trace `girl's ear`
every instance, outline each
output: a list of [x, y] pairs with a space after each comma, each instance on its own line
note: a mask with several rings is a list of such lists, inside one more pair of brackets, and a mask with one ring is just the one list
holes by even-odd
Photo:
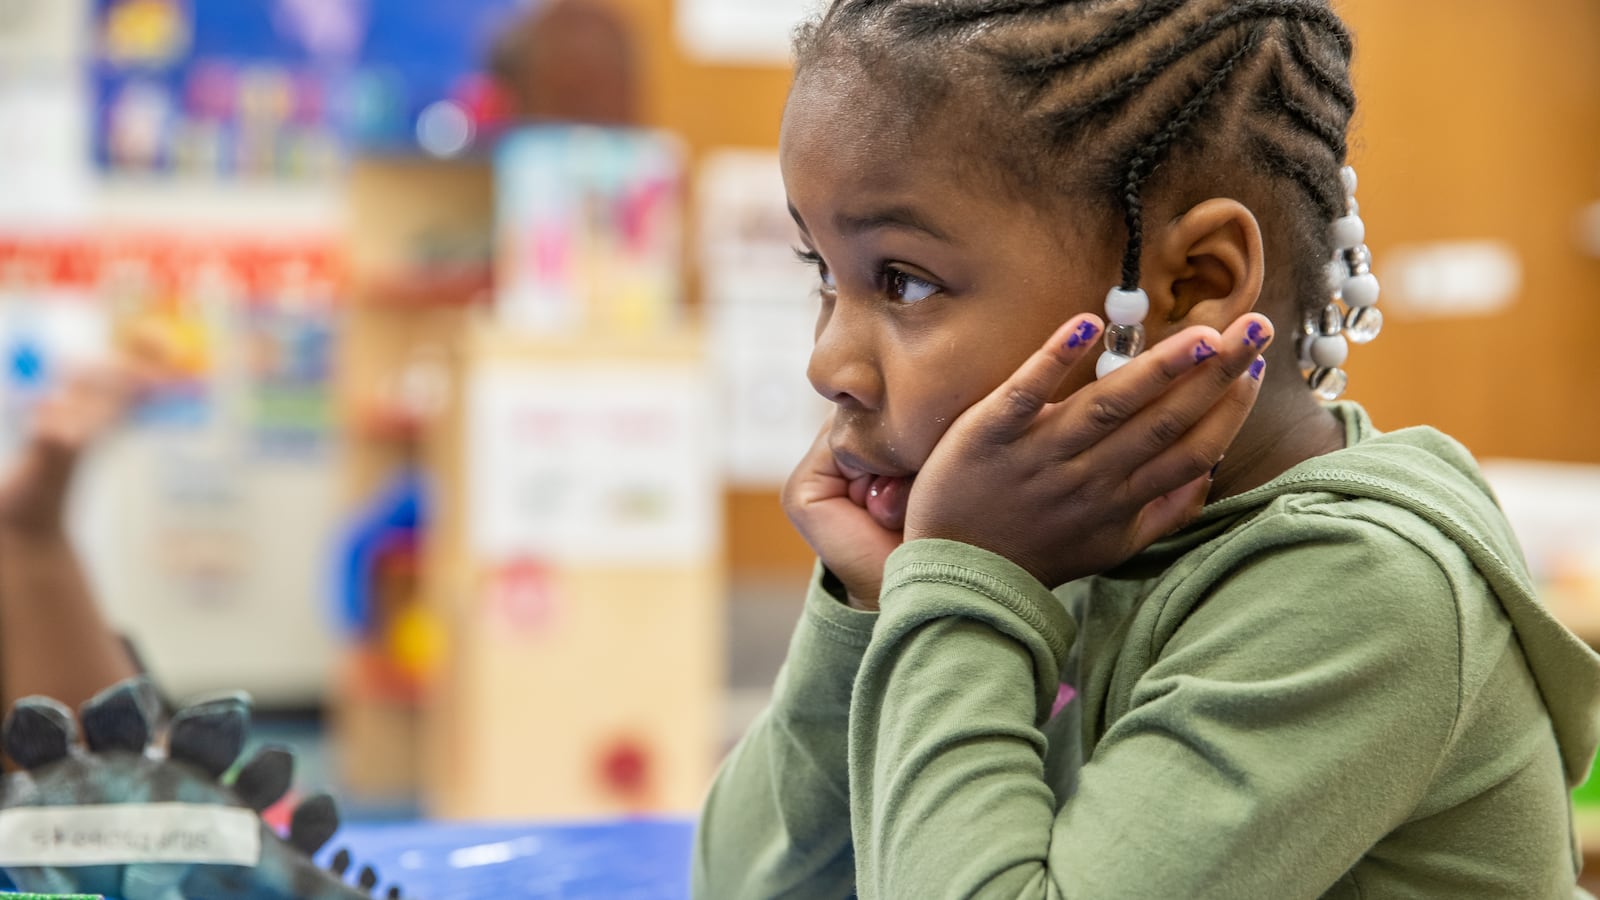
[[1221, 331], [1258, 305], [1264, 282], [1264, 248], [1260, 227], [1253, 213], [1240, 202], [1229, 199], [1211, 199], [1196, 206], [1161, 231], [1146, 261], [1146, 280], [1152, 303], [1152, 324], [1165, 323], [1173, 330], [1194, 325], [1208, 325]]

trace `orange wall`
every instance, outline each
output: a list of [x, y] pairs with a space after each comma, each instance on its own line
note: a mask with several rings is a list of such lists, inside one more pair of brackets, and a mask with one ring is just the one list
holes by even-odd
[[1581, 208], [1600, 200], [1600, 5], [1590, 0], [1543, 0], [1536, 4], [1480, 0], [1348, 0], [1340, 6], [1358, 34], [1357, 81], [1362, 102], [1354, 154], [1362, 179], [1361, 198], [1380, 272], [1385, 249], [1400, 243], [1487, 238], [1506, 242], [1523, 258], [1526, 279], [1521, 298], [1508, 312], [1490, 318], [1396, 321], [1378, 342], [1353, 354], [1353, 396], [1367, 405], [1384, 428], [1423, 423], [1439, 425], [1484, 455], [1600, 462], [1600, 379], [1595, 378], [1596, 336], [1600, 334], [1600, 260], [1581, 254], [1574, 227]]
[[641, 40], [638, 48], [643, 57], [645, 117], [653, 124], [670, 128], [682, 135], [696, 152], [719, 147], [775, 147], [789, 76], [788, 68], [709, 66], [700, 65], [686, 58], [676, 42], [672, 14], [673, 0], [608, 0], [627, 17]]

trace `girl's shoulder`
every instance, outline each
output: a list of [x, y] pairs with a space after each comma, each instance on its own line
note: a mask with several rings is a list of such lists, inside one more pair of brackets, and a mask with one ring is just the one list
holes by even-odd
[[[1336, 561], [1339, 554], [1318, 551], [1349, 542], [1383, 545], [1385, 553], [1409, 565], [1436, 564], [1457, 588], [1483, 584], [1493, 594], [1531, 596], [1534, 592], [1519, 543], [1471, 452], [1449, 436], [1428, 426], [1380, 433], [1360, 407], [1347, 403], [1334, 408], [1347, 424], [1348, 447], [1307, 461], [1262, 487], [1209, 507], [1194, 531], [1203, 540], [1186, 549], [1210, 552], [1228, 549], [1254, 555], [1274, 547], [1300, 546], [1301, 563], [1314, 568], [1322, 555]], [[1346, 578], [1364, 573], [1343, 572]]]
[[1319, 650], [1343, 646], [1350, 657], [1378, 667], [1384, 659], [1433, 657], [1432, 671], [1454, 688], [1463, 707], [1486, 685], [1494, 666], [1511, 647], [1521, 654], [1555, 726], [1570, 778], [1581, 780], [1599, 739], [1595, 713], [1600, 710], [1600, 657], [1552, 616], [1535, 589], [1517, 540], [1472, 455], [1455, 440], [1432, 428], [1413, 428], [1386, 434], [1367, 429], [1345, 449], [1304, 463], [1262, 488], [1218, 504], [1172, 546], [1164, 569], [1145, 583], [1139, 612], [1152, 646], [1165, 647], [1206, 630], [1223, 645], [1268, 628], [1310, 636]]

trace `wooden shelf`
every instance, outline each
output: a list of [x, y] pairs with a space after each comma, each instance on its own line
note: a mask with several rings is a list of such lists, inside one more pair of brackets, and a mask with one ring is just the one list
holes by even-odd
[[427, 424], [425, 419], [414, 412], [399, 407], [374, 405], [358, 411], [354, 430], [357, 437], [363, 440], [380, 444], [399, 445], [414, 445], [419, 442]]
[[358, 278], [352, 286], [352, 294], [357, 304], [369, 308], [465, 307], [484, 306], [489, 303], [493, 282], [493, 272], [487, 265], [454, 267], [409, 271], [390, 271]]

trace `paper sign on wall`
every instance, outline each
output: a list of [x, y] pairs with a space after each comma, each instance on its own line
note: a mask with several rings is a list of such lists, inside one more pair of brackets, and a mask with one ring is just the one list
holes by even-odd
[[737, 486], [761, 489], [780, 487], [814, 440], [831, 407], [810, 385], [806, 375], [819, 308], [817, 271], [796, 261], [793, 249], [798, 243], [797, 229], [787, 210], [783, 181], [776, 153], [725, 151], [709, 156], [699, 174], [697, 204], [699, 247], [712, 356], [717, 372], [717, 405], [727, 477]]
[[709, 424], [706, 378], [699, 370], [681, 366], [579, 364], [493, 368], [478, 374], [470, 388], [468, 459], [472, 542], [479, 555], [498, 560], [533, 558], [551, 563], [635, 566], [694, 564], [716, 552], [719, 491]]
[[679, 40], [691, 56], [703, 62], [730, 64], [758, 64], [785, 65], [789, 63], [792, 35], [796, 27], [821, 4], [816, 0], [680, 0], [676, 5], [676, 26]]

